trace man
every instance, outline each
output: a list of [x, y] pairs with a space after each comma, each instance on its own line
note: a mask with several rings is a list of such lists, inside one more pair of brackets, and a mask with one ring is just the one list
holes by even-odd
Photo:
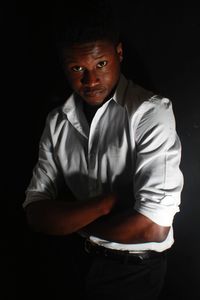
[[38, 162], [34, 170], [32, 179], [27, 190], [27, 196], [23, 205], [26, 211], [28, 223], [36, 231], [51, 235], [68, 235], [76, 232], [83, 241], [83, 247], [92, 261], [85, 280], [86, 299], [156, 299], [162, 286], [166, 268], [166, 250], [173, 245], [173, 218], [179, 208], [183, 179], [179, 167], [181, 151], [180, 141], [176, 133], [174, 117], [170, 100], [156, 95], [126, 79], [121, 73], [120, 66], [123, 59], [123, 51], [121, 42], [110, 17], [103, 11], [99, 18], [92, 11], [85, 18], [86, 10], [82, 14], [73, 16], [70, 26], [59, 31], [58, 43], [65, 73], [73, 92], [63, 105], [55, 109], [49, 114], [41, 140]]

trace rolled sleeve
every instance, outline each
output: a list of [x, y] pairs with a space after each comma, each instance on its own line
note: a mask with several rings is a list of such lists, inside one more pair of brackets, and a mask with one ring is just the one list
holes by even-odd
[[181, 144], [175, 128], [175, 121], [171, 103], [169, 99], [163, 98], [152, 98], [151, 101], [142, 105], [140, 112], [141, 117], [137, 127], [136, 134], [137, 147], [136, 168], [134, 184], [135, 190], [135, 196], [136, 200], [134, 208], [140, 213], [144, 215], [156, 223], [162, 226], [171, 226], [173, 221], [174, 216], [179, 210], [180, 200], [180, 196], [183, 185], [183, 177], [179, 167], [181, 156]]
[[51, 141], [51, 138], [49, 122], [49, 116], [46, 121], [46, 125], [39, 144], [39, 152], [38, 161], [33, 171], [33, 175], [29, 185], [26, 191], [26, 198], [23, 204], [23, 209], [29, 204], [36, 201], [48, 199], [55, 199], [57, 194], [57, 175], [58, 171], [56, 163], [54, 158], [53, 149]]

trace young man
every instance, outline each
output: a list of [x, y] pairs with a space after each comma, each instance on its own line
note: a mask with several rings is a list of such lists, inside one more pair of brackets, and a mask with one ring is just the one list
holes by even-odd
[[27, 190], [27, 196], [23, 205], [26, 211], [28, 223], [35, 231], [53, 235], [68, 235], [76, 232], [82, 237], [85, 250], [91, 259], [91, 264], [85, 280], [86, 299], [156, 299], [162, 286], [166, 267], [166, 251], [173, 243], [173, 230], [172, 226], [174, 215], [179, 211], [180, 195], [182, 188], [182, 175], [179, 168], [181, 149], [179, 138], [176, 133], [174, 117], [170, 100], [156, 95], [126, 79], [121, 73], [120, 67], [123, 57], [123, 50], [117, 33], [112, 26], [111, 18], [107, 17], [104, 10], [104, 16], [90, 18], [91, 11], [87, 18], [75, 15], [76, 22], [62, 32], [58, 39], [63, 65], [68, 80], [74, 92], [62, 106], [55, 109], [49, 114], [41, 140], [38, 162], [34, 170], [32, 179]]

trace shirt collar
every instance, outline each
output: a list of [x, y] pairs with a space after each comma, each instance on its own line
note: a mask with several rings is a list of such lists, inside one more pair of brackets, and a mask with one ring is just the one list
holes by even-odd
[[66, 114], [69, 121], [83, 136], [87, 138], [88, 137], [89, 129], [88, 125], [84, 117], [83, 118], [83, 113], [81, 108], [82, 106], [82, 102], [78, 100], [74, 92], [67, 100], [64, 104], [63, 107], [63, 112]]

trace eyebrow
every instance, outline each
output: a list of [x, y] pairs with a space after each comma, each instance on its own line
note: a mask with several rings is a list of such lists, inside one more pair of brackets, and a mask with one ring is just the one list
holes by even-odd
[[102, 55], [96, 58], [94, 59], [99, 59], [105, 57], [105, 55]]

